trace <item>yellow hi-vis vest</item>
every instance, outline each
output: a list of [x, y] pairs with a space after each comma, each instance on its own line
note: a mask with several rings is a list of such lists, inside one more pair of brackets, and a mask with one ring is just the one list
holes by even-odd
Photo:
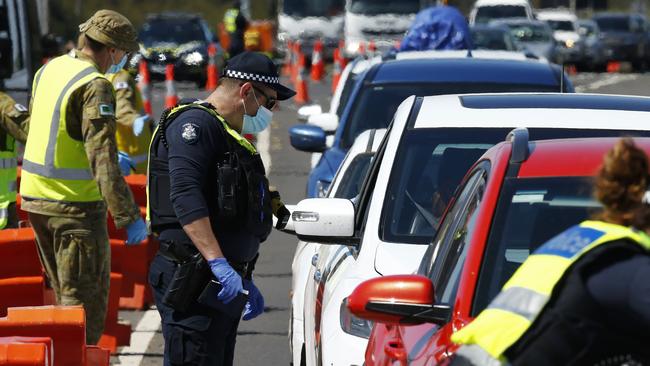
[[[135, 165], [136, 174], [146, 174], [148, 155], [148, 149], [151, 138], [151, 132], [147, 125], [139, 136], [135, 136], [132, 125], [125, 125], [121, 123], [117, 123], [116, 134], [116, 140], [118, 151], [122, 151], [127, 153]], [[135, 102], [134, 109], [141, 115], [145, 115], [141, 94], [137, 86], [133, 91], [135, 98]], [[123, 74], [128, 74], [128, 71], [121, 69], [118, 73], [105, 75], [112, 84], [116, 85], [115, 80], [118, 75], [124, 80], [131, 77]], [[116, 100], [116, 116], [119, 122], [120, 103], [131, 103], [127, 100]]]
[[[71, 202], [89, 202], [102, 200], [97, 184], [94, 179], [82, 141], [75, 140], [68, 134], [66, 126], [66, 114], [71, 94], [77, 89], [95, 79], [104, 77], [91, 63], [67, 55], [63, 55], [52, 60], [37, 72], [32, 89], [33, 107], [31, 116], [30, 129], [24, 153], [20, 191], [22, 196], [29, 198]], [[115, 106], [105, 106], [110, 109]]]
[[498, 365], [506, 363], [504, 352], [521, 338], [542, 311], [548, 302], [555, 287], [575, 262], [590, 251], [604, 244], [621, 239], [627, 239], [650, 251], [650, 236], [642, 232], [623, 226], [596, 221], [586, 221], [569, 229], [548, 241], [531, 254], [508, 281], [494, 300], [469, 324], [452, 335], [451, 339], [454, 343], [465, 345], [459, 349], [458, 354], [471, 360], [474, 364], [489, 365]]
[[227, 9], [224, 15], [224, 22], [225, 28], [228, 33], [232, 33], [236, 31], [236, 19], [239, 14], [239, 10], [235, 8], [229, 8], [231, 9]]
[[[222, 116], [212, 109], [202, 105], [201, 103], [206, 103], [200, 100], [193, 103], [178, 105], [170, 110], [165, 120], [171, 119], [174, 115], [190, 108], [199, 108], [209, 113], [222, 123], [222, 125], [228, 134], [232, 136], [237, 142], [240, 145], [252, 154], [258, 153], [255, 147], [247, 139], [242, 136], [236, 131], [231, 128]], [[147, 198], [146, 219], [147, 225], [149, 228], [150, 224], [149, 184], [149, 166], [147, 169], [147, 179], [146, 192]], [[155, 129], [149, 147], [149, 162], [150, 164], [152, 152], [151, 149], [156, 135], [161, 124], [158, 124]]]
[[12, 203], [16, 203], [17, 185], [17, 155], [15, 149], [15, 139], [8, 133], [6, 133], [5, 142], [6, 150], [0, 152], [0, 229], [3, 229], [7, 225], [8, 219], [8, 206]]

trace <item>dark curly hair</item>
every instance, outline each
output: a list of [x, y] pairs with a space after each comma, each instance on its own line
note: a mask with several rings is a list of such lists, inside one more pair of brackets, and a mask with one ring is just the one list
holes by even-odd
[[623, 138], [617, 142], [611, 150], [605, 155], [603, 163], [595, 179], [595, 196], [605, 207], [595, 218], [607, 222], [627, 226], [631, 226], [641, 230], [650, 229], [650, 205], [643, 203], [642, 200], [650, 182], [648, 157], [644, 151], [637, 146], [631, 138]]

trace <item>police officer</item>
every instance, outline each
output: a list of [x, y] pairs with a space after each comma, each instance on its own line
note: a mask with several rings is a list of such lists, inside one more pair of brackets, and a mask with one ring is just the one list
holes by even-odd
[[234, 1], [231, 8], [227, 9], [224, 15], [224, 22], [225, 28], [229, 35], [230, 40], [228, 50], [229, 57], [233, 57], [245, 51], [245, 33], [248, 26], [248, 22], [246, 18], [242, 13], [240, 9], [240, 1]]
[[182, 101], [180, 105], [165, 113], [154, 133], [150, 150], [148, 213], [152, 232], [160, 239], [160, 249], [151, 265], [149, 277], [157, 307], [162, 319], [163, 335], [165, 339], [164, 365], [232, 365], [237, 327], [243, 311], [243, 320], [252, 319], [263, 312], [263, 298], [253, 282], [252, 273], [260, 242], [265, 240], [272, 227], [272, 211], [284, 225], [289, 214], [276, 193], [269, 192], [261, 157], [242, 134], [259, 132], [268, 127], [278, 101], [292, 97], [295, 92], [281, 85], [275, 65], [268, 57], [258, 53], [245, 52], [229, 60], [224, 70], [218, 87], [205, 101]]
[[110, 251], [107, 227], [107, 204], [117, 228], [126, 227], [128, 237], [127, 244], [137, 244], [146, 238], [146, 228], [131, 192], [122, 178], [118, 164], [115, 137], [115, 99], [113, 87], [103, 74], [122, 69], [128, 53], [138, 50], [135, 31], [128, 19], [114, 11], [100, 10], [78, 27], [84, 38], [85, 47], [54, 59], [39, 69], [35, 75], [32, 93], [32, 118], [23, 161], [20, 191], [23, 199], [22, 208], [29, 213], [29, 219], [35, 231], [40, 257], [56, 296], [57, 303], [63, 305], [83, 305], [86, 312], [87, 344], [96, 344], [103, 331], [109, 290], [110, 268]]
[[650, 215], [650, 182], [648, 157], [630, 138], [619, 141], [607, 155], [596, 179], [595, 197], [605, 206], [595, 221], [586, 221], [565, 231], [535, 250], [503, 287], [502, 291], [474, 321], [453, 335], [451, 340], [462, 345], [451, 365], [644, 365], [650, 363], [650, 349], [648, 345], [648, 331], [650, 327]]
[[18, 220], [16, 204], [17, 186], [17, 165], [16, 140], [24, 144], [27, 138], [27, 133], [29, 121], [29, 116], [28, 109], [21, 104], [17, 103], [7, 94], [0, 92], [0, 229], [18, 227]]

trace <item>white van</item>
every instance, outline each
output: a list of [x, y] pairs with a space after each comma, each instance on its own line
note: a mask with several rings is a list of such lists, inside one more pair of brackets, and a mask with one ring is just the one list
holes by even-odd
[[471, 26], [478, 23], [487, 23], [494, 19], [513, 18], [521, 18], [534, 19], [533, 10], [528, 0], [477, 0], [470, 13], [469, 21]]
[[396, 45], [402, 38], [411, 25], [415, 15], [430, 1], [414, 0], [346, 0], [344, 33], [346, 56], [351, 58], [359, 55], [360, 46], [367, 50], [369, 42], [373, 42], [378, 51], [382, 52]]

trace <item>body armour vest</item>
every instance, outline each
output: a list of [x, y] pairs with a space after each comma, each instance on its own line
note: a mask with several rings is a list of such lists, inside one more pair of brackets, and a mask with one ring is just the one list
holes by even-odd
[[228, 151], [222, 158], [215, 162], [214, 170], [206, 173], [215, 175], [216, 189], [216, 197], [206, 197], [210, 209], [211, 221], [217, 220], [228, 227], [249, 232], [264, 242], [272, 230], [272, 213], [269, 187], [262, 161], [254, 146], [230, 127], [210, 104], [196, 102], [177, 106], [164, 112], [159, 125], [156, 129], [149, 149], [148, 192], [147, 218], [152, 232], [158, 234], [167, 228], [177, 228], [181, 226], [177, 218], [170, 199], [170, 183], [168, 163], [166, 159], [158, 157], [157, 153], [160, 143], [167, 147], [165, 130], [181, 112], [193, 108], [198, 108], [207, 112], [215, 118], [215, 122], [224, 133]]

